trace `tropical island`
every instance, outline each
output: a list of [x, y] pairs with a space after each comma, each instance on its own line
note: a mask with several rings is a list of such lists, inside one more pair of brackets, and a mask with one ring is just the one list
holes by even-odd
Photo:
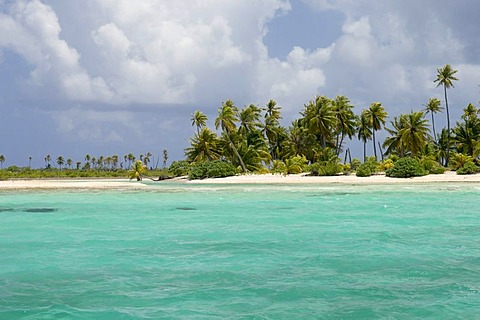
[[[346, 176], [367, 177], [384, 173], [386, 177], [401, 178], [418, 177], [452, 171], [459, 175], [471, 175], [479, 172], [478, 159], [480, 152], [480, 109], [469, 103], [465, 106], [460, 120], [452, 128], [447, 93], [454, 85], [456, 71], [449, 64], [437, 69], [435, 84], [443, 89], [444, 107], [438, 98], [429, 98], [422, 109], [397, 116], [387, 124], [388, 113], [382, 103], [374, 102], [367, 108], [356, 114], [350, 100], [344, 96], [335, 97], [317, 96], [304, 105], [299, 118], [294, 120], [289, 127], [281, 126], [281, 109], [274, 100], [270, 100], [263, 108], [252, 104], [239, 109], [231, 99], [223, 102], [214, 121], [215, 130], [207, 127], [207, 116], [200, 110], [195, 111], [190, 120], [195, 133], [185, 151], [186, 159], [172, 162], [167, 168], [168, 150], [163, 150], [163, 156], [155, 159], [150, 152], [137, 157], [130, 153], [122, 157], [117, 155], [96, 157], [86, 154], [84, 162], [65, 159], [60, 156], [53, 160], [49, 154], [45, 158], [45, 168], [40, 169], [12, 166], [4, 169], [5, 156], [0, 154], [0, 180], [18, 179], [99, 178], [126, 178], [140, 181], [146, 178], [157, 181], [187, 176], [189, 180], [226, 177], [240, 175], [258, 175], [271, 174], [283, 176], [291, 175], [326, 176]], [[363, 159], [351, 158], [350, 148], [345, 148], [346, 139], [356, 139], [363, 144]], [[446, 127], [437, 132], [435, 126], [435, 115], [446, 111]], [[384, 129], [389, 134], [382, 143], [377, 140], [377, 133]], [[366, 148], [370, 145], [374, 153], [369, 156]]]

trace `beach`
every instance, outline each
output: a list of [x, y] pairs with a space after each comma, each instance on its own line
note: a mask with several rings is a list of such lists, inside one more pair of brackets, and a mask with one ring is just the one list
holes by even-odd
[[[288, 175], [270, 174], [251, 174], [220, 178], [197, 180], [189, 180], [185, 178], [176, 178], [158, 183], [162, 183], [179, 182], [189, 184], [337, 184], [358, 185], [405, 184], [412, 183], [416, 184], [423, 183], [480, 183], [480, 174], [470, 175], [458, 175], [454, 172], [450, 171], [443, 174], [422, 176], [423, 177], [405, 178], [389, 178], [382, 174], [374, 175], [370, 177], [358, 177], [354, 175], [325, 176], [319, 177], [309, 176], [306, 174]], [[123, 190], [148, 189], [151, 185], [156, 183], [148, 179], [138, 182], [133, 180], [123, 179], [34, 179], [11, 179], [13, 180], [0, 181], [0, 190], [44, 189], [60, 189], [113, 190]]]

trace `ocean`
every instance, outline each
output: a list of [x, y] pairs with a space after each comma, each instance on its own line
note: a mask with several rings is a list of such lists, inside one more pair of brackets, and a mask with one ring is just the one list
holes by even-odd
[[168, 182], [151, 183], [147, 190], [125, 191], [1, 191], [0, 197], [0, 319], [237, 319], [429, 319], [478, 318], [480, 313], [480, 184], [470, 184], [330, 185], [197, 185]]

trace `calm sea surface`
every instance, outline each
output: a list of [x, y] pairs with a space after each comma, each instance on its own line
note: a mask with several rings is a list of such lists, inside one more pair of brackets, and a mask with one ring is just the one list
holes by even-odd
[[480, 317], [480, 184], [399, 185], [391, 186], [295, 185], [194, 185], [159, 183], [144, 191], [14, 191], [0, 192], [0, 319], [43, 319], [218, 318], [295, 319], [309, 318], [368, 319], [380, 318], [401, 319], [472, 319]]

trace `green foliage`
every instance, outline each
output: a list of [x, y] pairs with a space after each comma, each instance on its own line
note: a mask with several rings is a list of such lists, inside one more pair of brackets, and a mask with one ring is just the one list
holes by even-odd
[[477, 166], [471, 161], [467, 162], [460, 168], [456, 171], [457, 174], [462, 175], [476, 174], [477, 173], [480, 171], [480, 168]]
[[313, 176], [333, 176], [337, 175], [341, 172], [343, 171], [343, 166], [341, 165], [336, 161], [321, 161], [310, 165], [309, 167], [310, 173]]
[[390, 177], [399, 178], [406, 178], [418, 176], [422, 176], [427, 174], [423, 167], [418, 160], [409, 157], [405, 157], [400, 159], [396, 162], [394, 167], [386, 171], [386, 176]]
[[361, 160], [357, 158], [353, 158], [355, 159], [352, 159], [351, 164], [351, 170], [357, 170], [357, 169], [361, 164]]
[[386, 159], [382, 161], [381, 161], [378, 166], [379, 171], [385, 171], [394, 167], [394, 161], [391, 159]]
[[461, 153], [456, 153], [454, 154], [453, 154], [450, 160], [451, 161], [450, 165], [453, 170], [457, 170], [463, 167], [466, 163], [473, 162], [473, 158], [471, 156]]
[[273, 162], [273, 166], [271, 171], [272, 173], [281, 174], [287, 174], [287, 168], [284, 162], [280, 160], [274, 160]]
[[189, 174], [190, 168], [190, 164], [189, 162], [185, 160], [181, 160], [181, 161], [173, 161], [169, 168], [169, 172], [175, 176], [175, 177], [186, 176]]
[[307, 161], [306, 157], [304, 156], [295, 156], [286, 160], [285, 163], [288, 175], [289, 174], [297, 174], [302, 173], [306, 169]]
[[359, 166], [356, 171], [356, 176], [361, 177], [368, 177], [375, 173], [379, 164], [375, 157], [371, 156], [366, 158], [366, 161]]
[[189, 173], [189, 179], [193, 180], [197, 179], [214, 178], [218, 178], [223, 177], [232, 176], [236, 174], [236, 168], [232, 165], [230, 163], [219, 160], [214, 160], [216, 161], [211, 161], [196, 163], [191, 169]]
[[147, 171], [147, 169], [146, 165], [144, 165], [142, 161], [138, 160], [137, 160], [132, 166], [131, 170], [130, 170], [128, 175], [129, 179], [136, 179], [137, 181], [141, 181], [143, 176]]

